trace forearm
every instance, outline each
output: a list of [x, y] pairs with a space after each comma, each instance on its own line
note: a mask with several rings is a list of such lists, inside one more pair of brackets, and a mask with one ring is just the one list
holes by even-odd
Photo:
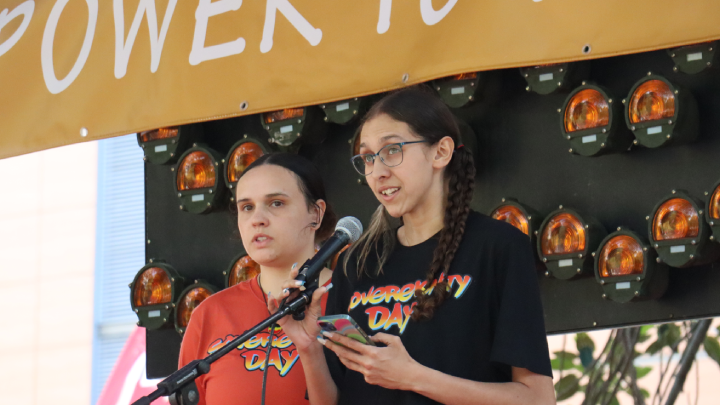
[[309, 400], [311, 405], [335, 405], [338, 401], [338, 390], [331, 376], [326, 361], [322, 346], [318, 344], [313, 344], [306, 350], [299, 353], [304, 371], [307, 387]]
[[543, 395], [539, 395], [526, 385], [519, 382], [495, 383], [487, 383], [469, 380], [448, 375], [418, 364], [418, 369], [411, 374], [412, 381], [408, 387], [408, 389], [441, 403], [451, 405], [483, 405], [487, 404], [498, 405], [554, 404], [554, 398], [549, 400], [543, 400]]

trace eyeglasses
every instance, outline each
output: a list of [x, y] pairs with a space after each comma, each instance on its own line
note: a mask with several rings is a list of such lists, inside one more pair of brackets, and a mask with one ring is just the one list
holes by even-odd
[[351, 160], [355, 169], [360, 175], [365, 176], [370, 175], [373, 171], [375, 161], [376, 157], [380, 157], [380, 159], [387, 167], [394, 167], [400, 165], [403, 160], [403, 146], [406, 145], [427, 142], [425, 139], [420, 141], [402, 142], [387, 145], [374, 154], [359, 154], [352, 157]]

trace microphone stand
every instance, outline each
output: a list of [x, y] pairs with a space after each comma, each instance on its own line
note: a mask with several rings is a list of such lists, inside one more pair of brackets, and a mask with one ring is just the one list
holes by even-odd
[[[234, 349], [287, 315], [292, 314], [294, 318], [299, 320], [303, 318], [305, 309], [312, 301], [312, 295], [318, 287], [318, 278], [316, 274], [312, 281], [306, 282], [304, 291], [300, 291], [298, 295], [287, 303], [288, 298], [283, 300], [278, 311], [241, 335], [233, 339], [220, 349], [203, 359], [192, 361], [157, 384], [157, 389], [148, 395], [137, 400], [131, 405], [149, 405], [155, 400], [163, 396], [168, 396], [172, 405], [194, 405], [200, 402], [195, 379], [210, 371], [210, 365], [232, 351]], [[302, 267], [301, 271], [305, 270], [310, 262], [308, 259]], [[272, 346], [272, 341], [267, 343]]]

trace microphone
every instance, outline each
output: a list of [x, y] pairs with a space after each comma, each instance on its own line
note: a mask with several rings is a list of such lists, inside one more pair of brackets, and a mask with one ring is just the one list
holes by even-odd
[[347, 216], [339, 220], [336, 226], [334, 234], [327, 240], [313, 257], [306, 262], [300, 270], [296, 280], [306, 281], [309, 280], [315, 280], [327, 261], [349, 243], [353, 243], [358, 240], [363, 231], [362, 223], [355, 217]]

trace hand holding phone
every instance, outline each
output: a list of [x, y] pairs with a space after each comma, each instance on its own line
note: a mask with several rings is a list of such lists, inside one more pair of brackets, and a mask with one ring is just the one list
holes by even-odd
[[340, 334], [364, 344], [372, 346], [376, 346], [376, 345], [356, 322], [349, 315], [331, 315], [319, 317], [317, 321], [318, 326], [324, 331]]

